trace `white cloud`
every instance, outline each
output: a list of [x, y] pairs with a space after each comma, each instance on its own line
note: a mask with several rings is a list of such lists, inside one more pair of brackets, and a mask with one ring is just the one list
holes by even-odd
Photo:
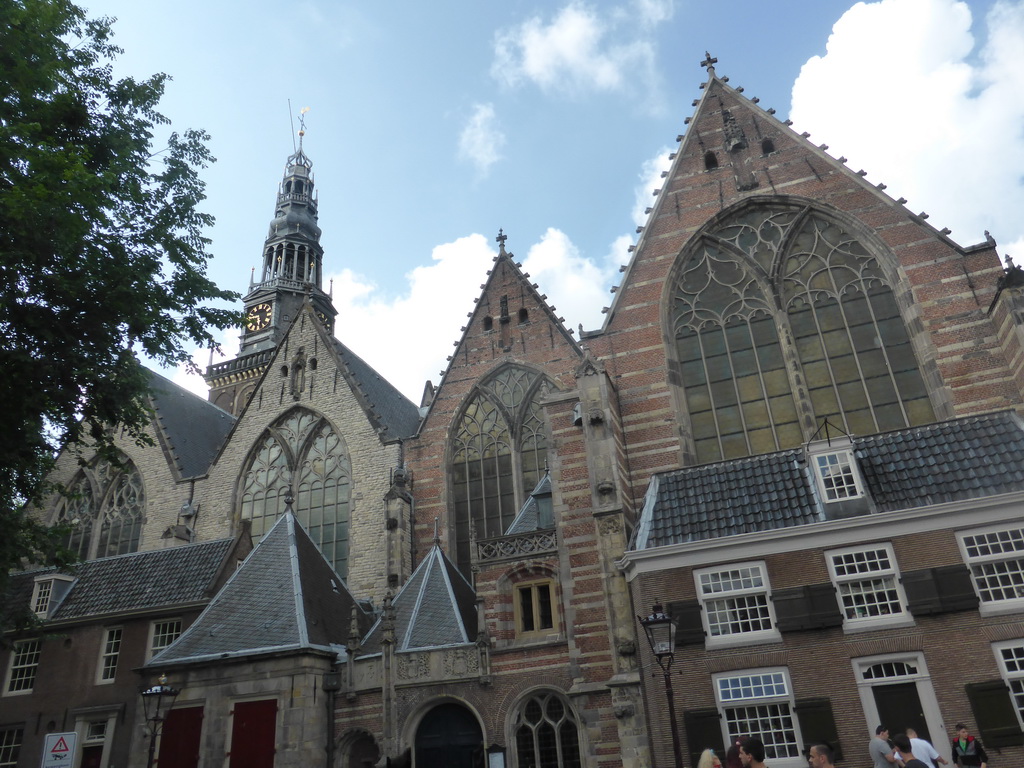
[[638, 16], [641, 22], [647, 25], [654, 25], [671, 20], [674, 14], [674, 0], [633, 0], [633, 7], [634, 11]]
[[892, 197], [906, 197], [911, 211], [927, 211], [934, 226], [952, 228], [955, 240], [966, 245], [981, 241], [987, 229], [1002, 243], [1024, 238], [1024, 221], [1018, 213], [1024, 208], [1024, 130], [1024, 1], [999, 0], [989, 11], [978, 57], [972, 57], [980, 32], [967, 4], [956, 0], [883, 0], [856, 4], [834, 25], [825, 56], [812, 58], [804, 66], [793, 88], [792, 117], [796, 127], [829, 144], [831, 154], [848, 156], [851, 168], [866, 170], [871, 180], [885, 183]]
[[500, 151], [506, 140], [505, 136], [498, 126], [495, 110], [492, 104], [477, 104], [459, 137], [459, 156], [473, 163], [480, 174], [486, 174], [494, 163], [501, 159]]
[[498, 32], [495, 39], [495, 57], [491, 70], [492, 76], [513, 88], [529, 81], [546, 91], [570, 93], [621, 91], [639, 82], [645, 92], [653, 90], [655, 49], [644, 27], [671, 17], [671, 3], [658, 0], [638, 0], [639, 13], [623, 13], [620, 8], [604, 15], [582, 2], [575, 0], [559, 11], [548, 24], [538, 16], [531, 17], [516, 27]]
[[671, 163], [669, 157], [672, 149], [664, 147], [653, 157], [644, 162], [639, 173], [639, 183], [634, 192], [634, 204], [632, 215], [634, 223], [638, 226], [645, 226], [650, 215], [646, 212], [648, 207], [653, 207], [656, 200], [654, 192], [663, 188], [665, 181], [661, 174], [670, 169]]

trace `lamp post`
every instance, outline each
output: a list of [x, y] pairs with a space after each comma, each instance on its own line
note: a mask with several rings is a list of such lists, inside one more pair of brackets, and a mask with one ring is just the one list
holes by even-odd
[[148, 724], [150, 733], [148, 751], [147, 768], [152, 768], [154, 764], [156, 741], [166, 717], [180, 691], [168, 685], [168, 679], [166, 675], [161, 675], [156, 684], [140, 691], [143, 701], [146, 720]]
[[673, 662], [676, 642], [676, 625], [670, 616], [663, 611], [663, 606], [657, 602], [652, 608], [652, 613], [645, 618], [637, 617], [644, 630], [653, 653], [663, 673], [667, 698], [675, 765], [678, 768], [682, 768], [682, 758], [671, 677], [671, 667]]

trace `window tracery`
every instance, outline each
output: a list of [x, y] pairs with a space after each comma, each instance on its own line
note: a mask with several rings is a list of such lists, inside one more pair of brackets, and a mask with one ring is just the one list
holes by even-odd
[[139, 550], [146, 499], [141, 473], [130, 459], [123, 457], [115, 463], [105, 459], [97, 459], [80, 473], [70, 485], [70, 493], [59, 502], [54, 522], [67, 524], [71, 527], [65, 545], [82, 559], [90, 559], [134, 552]]
[[673, 284], [671, 321], [682, 386], [697, 461], [706, 462], [794, 447], [802, 443], [806, 426], [828, 418], [851, 434], [867, 434], [931, 421], [934, 417], [931, 401], [891, 284], [880, 263], [846, 227], [821, 212], [794, 206], [765, 206], [741, 210], [704, 234], [684, 262]]
[[580, 768], [581, 763], [577, 717], [569, 704], [553, 691], [539, 691], [524, 700], [514, 713], [513, 730], [515, 737], [517, 768]]
[[346, 577], [349, 546], [351, 464], [344, 441], [325, 418], [305, 409], [297, 409], [288, 413], [271, 426], [259, 441], [241, 481], [241, 518], [252, 520], [252, 536], [258, 539], [269, 530], [285, 508], [285, 498], [290, 492], [293, 496], [292, 511], [339, 575]]
[[455, 514], [457, 559], [464, 573], [469, 569], [471, 540], [501, 536], [515, 517], [518, 510], [542, 475], [547, 451], [546, 430], [538, 400], [546, 385], [541, 374], [526, 368], [510, 366], [483, 382], [472, 396], [457, 421], [452, 442], [452, 488]]

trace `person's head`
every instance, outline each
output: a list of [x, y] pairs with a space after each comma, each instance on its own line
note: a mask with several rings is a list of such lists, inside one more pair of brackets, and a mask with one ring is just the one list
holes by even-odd
[[709, 748], [704, 750], [699, 759], [697, 766], [697, 768], [721, 768], [721, 761], [714, 751], [715, 750]]
[[878, 725], [875, 730], [875, 735], [879, 738], [887, 741], [889, 737], [888, 730], [884, 725]]
[[964, 723], [957, 723], [955, 728], [958, 738], [962, 740], [966, 740], [969, 736], [969, 731]]
[[833, 750], [826, 744], [820, 743], [811, 746], [808, 753], [808, 761], [810, 768], [827, 768], [833, 764]]
[[916, 730], [908, 727], [905, 731], [908, 738], [913, 739], [918, 738]]
[[759, 738], [751, 737], [744, 740], [740, 747], [740, 754], [741, 760], [744, 766], [748, 766], [752, 763], [763, 763], [765, 759], [765, 750], [763, 742]]
[[902, 753], [907, 754], [911, 753], [912, 750], [909, 738], [906, 733], [899, 733], [892, 736], [892, 744]]

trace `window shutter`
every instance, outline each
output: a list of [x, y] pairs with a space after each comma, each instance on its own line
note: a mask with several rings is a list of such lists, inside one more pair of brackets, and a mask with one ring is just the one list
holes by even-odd
[[908, 600], [908, 607], [915, 616], [929, 615], [975, 609], [979, 601], [974, 591], [969, 570], [963, 564], [904, 572], [901, 578]]
[[999, 748], [1024, 744], [1024, 735], [1020, 728], [1009, 689], [1005, 682], [1001, 679], [985, 682], [966, 684], [965, 690], [978, 726], [983, 744], [990, 748]]
[[823, 698], [797, 700], [794, 707], [799, 723], [804, 746], [804, 756], [808, 753], [810, 746], [820, 743], [824, 743], [831, 747], [834, 753], [835, 762], [843, 759], [841, 746], [830, 700]]
[[702, 622], [701, 606], [698, 600], [669, 603], [668, 613], [676, 621], [676, 645], [697, 644], [704, 644], [705, 634]]
[[935, 580], [944, 611], [951, 612], [977, 609], [980, 601], [975, 591], [970, 571], [966, 565], [958, 564], [933, 569]]
[[772, 598], [779, 630], [784, 632], [825, 628], [842, 625], [842, 615], [839, 609], [833, 585], [829, 583], [824, 583], [783, 589], [773, 590]]
[[687, 710], [683, 714], [687, 740], [687, 747], [689, 752], [691, 765], [696, 766], [703, 751], [708, 748], [714, 749], [716, 753], [724, 757], [725, 751], [719, 713], [718, 709]]

